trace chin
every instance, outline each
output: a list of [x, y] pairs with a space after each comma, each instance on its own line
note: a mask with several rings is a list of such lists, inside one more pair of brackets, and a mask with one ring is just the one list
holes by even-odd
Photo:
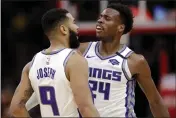
[[98, 40], [102, 41], [106, 39], [105, 38], [104, 36], [97, 35], [96, 38], [97, 36]]
[[103, 36], [101, 34], [97, 33], [96, 32], [96, 37], [99, 38], [103, 38]]

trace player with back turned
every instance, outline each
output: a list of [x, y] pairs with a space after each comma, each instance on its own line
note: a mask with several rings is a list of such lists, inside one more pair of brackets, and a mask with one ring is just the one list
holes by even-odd
[[75, 49], [79, 47], [79, 42], [77, 38], [78, 28], [73, 17], [67, 10], [63, 9], [52, 9], [45, 13], [42, 19], [42, 27], [50, 42], [50, 47], [47, 49], [37, 53], [34, 57], [32, 61], [27, 64], [24, 68], [22, 72], [21, 80], [16, 90], [11, 102], [10, 109], [10, 115], [14, 117], [30, 117], [25, 106], [26, 103], [34, 91], [40, 106], [41, 116], [44, 117], [80, 117], [79, 111], [83, 117], [98, 117], [99, 113], [98, 112], [93, 104], [91, 93], [88, 82], [88, 65], [86, 59], [79, 54]]

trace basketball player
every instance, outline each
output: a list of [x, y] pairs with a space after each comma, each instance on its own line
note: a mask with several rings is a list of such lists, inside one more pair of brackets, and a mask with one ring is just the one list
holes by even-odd
[[87, 50], [83, 53], [88, 62], [89, 68], [89, 82], [91, 85], [94, 95], [95, 105], [99, 112], [100, 116], [113, 117], [136, 117], [134, 112], [135, 98], [135, 85], [137, 81], [141, 87], [147, 98], [152, 112], [154, 117], [169, 117], [168, 111], [165, 107], [162, 99], [156, 88], [151, 76], [150, 68], [145, 58], [141, 55], [135, 53], [131, 49], [124, 45], [120, 45], [120, 40], [122, 35], [128, 33], [132, 29], [133, 25], [133, 16], [130, 10], [127, 6], [120, 4], [110, 4], [100, 15], [97, 22], [96, 29], [96, 35], [101, 41], [97, 42], [93, 42], [89, 43]]
[[51, 44], [49, 48], [40, 52], [36, 54], [32, 61], [27, 64], [23, 69], [20, 83], [17, 88], [12, 100], [10, 108], [10, 112], [13, 117], [30, 117], [25, 107], [26, 102], [34, 91], [36, 95], [38, 101], [40, 105], [40, 109], [42, 117], [64, 117], [62, 116], [71, 117], [79, 117], [79, 110], [83, 117], [96, 117], [100, 116], [93, 104], [91, 93], [88, 84], [88, 65], [86, 59], [76, 52], [74, 49], [78, 47], [79, 43], [77, 39], [78, 27], [75, 23], [74, 19], [68, 11], [64, 9], [53, 9], [45, 13], [42, 19], [42, 23], [43, 29], [45, 33], [48, 37]]
[[[81, 44], [79, 48], [88, 62], [89, 70], [89, 82], [93, 91], [94, 103], [100, 114], [100, 116], [107, 117], [136, 117], [134, 112], [135, 98], [135, 87], [136, 81], [138, 82], [145, 94], [147, 98], [152, 112], [154, 117], [169, 117], [169, 114], [163, 103], [163, 100], [158, 92], [152, 79], [150, 69], [148, 64], [143, 56], [135, 53], [131, 49], [124, 45], [121, 45], [120, 42], [121, 36], [131, 31], [133, 24], [133, 16], [130, 10], [127, 6], [120, 4], [109, 4], [105, 10], [101, 13], [96, 26], [96, 35], [101, 41], [95, 42], [85, 43]], [[27, 103], [27, 108], [30, 109], [32, 104], [31, 105], [32, 99]], [[35, 97], [33, 97], [33, 101], [35, 101]]]

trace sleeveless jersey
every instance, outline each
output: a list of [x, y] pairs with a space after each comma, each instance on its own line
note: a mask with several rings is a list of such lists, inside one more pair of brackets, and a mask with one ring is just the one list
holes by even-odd
[[92, 90], [93, 91], [94, 103], [97, 109], [102, 117], [134, 117], [136, 116], [134, 112], [135, 96], [134, 90], [136, 82], [132, 77], [128, 67], [127, 60], [128, 56], [134, 52], [126, 46], [124, 45], [122, 49], [115, 54], [107, 57], [102, 57], [99, 53], [99, 48], [100, 42], [91, 42], [88, 47], [84, 54], [84, 55], [88, 62], [89, 68], [89, 83]]
[[79, 117], [79, 114], [76, 103], [75, 103], [71, 88], [70, 89], [70, 84], [66, 77], [64, 67], [69, 57], [74, 51], [74, 50], [66, 48], [56, 51], [55, 51], [49, 54], [45, 54], [44, 51], [37, 53], [33, 60], [31, 68], [29, 72], [29, 78], [31, 82], [32, 87], [37, 97], [38, 102], [39, 102], [41, 114], [42, 117], [64, 117], [62, 116], [69, 117]]

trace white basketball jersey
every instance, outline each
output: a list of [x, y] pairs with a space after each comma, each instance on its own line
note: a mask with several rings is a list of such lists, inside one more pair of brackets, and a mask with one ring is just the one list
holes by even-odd
[[55, 51], [50, 54], [45, 54], [44, 51], [37, 53], [33, 60], [33, 63], [30, 70], [29, 75], [32, 87], [34, 91], [35, 92], [40, 105], [41, 116], [44, 117], [64, 117], [62, 116], [69, 117], [79, 117], [79, 114], [76, 103], [75, 103], [72, 91], [70, 87], [70, 84], [66, 77], [65, 72], [64, 66], [66, 63], [70, 55], [71, 55], [74, 50], [65, 48], [57, 51]]
[[126, 46], [124, 45], [122, 49], [115, 54], [107, 57], [102, 57], [99, 53], [99, 46], [100, 42], [91, 42], [88, 47], [84, 54], [84, 55], [88, 62], [89, 68], [89, 81], [92, 91], [93, 91], [94, 103], [100, 114], [100, 116], [105, 117], [134, 117], [136, 116], [134, 112], [135, 96], [134, 90], [135, 86], [135, 80], [133, 79], [128, 67], [127, 61], [127, 57], [134, 52]]

